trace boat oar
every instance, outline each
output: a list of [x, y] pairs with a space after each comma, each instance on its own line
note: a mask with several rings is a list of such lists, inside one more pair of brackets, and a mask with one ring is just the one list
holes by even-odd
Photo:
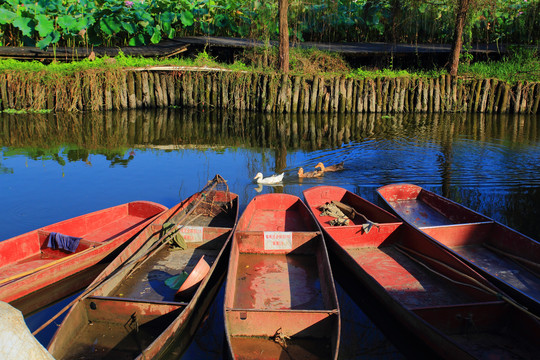
[[504, 256], [508, 257], [514, 261], [526, 267], [537, 276], [540, 276], [539, 271], [540, 273], [540, 264], [538, 263], [524, 258], [507, 252], [499, 249], [489, 244], [485, 243], [481, 245], [492, 251]]
[[[408, 257], [410, 259], [422, 266], [431, 272], [452, 282], [460, 285], [470, 287], [493, 295], [501, 299], [509, 304], [530, 315], [537, 320], [540, 321], [540, 317], [532, 313], [525, 307], [519, 304], [514, 300], [506, 295], [491, 288], [483, 284], [479, 281], [468, 275], [438, 260], [417, 252], [402, 245], [396, 243], [396, 250]], [[412, 253], [427, 260], [432, 261], [450, 271], [466, 278], [477, 285], [473, 285], [454, 280], [446, 276], [432, 268], [418, 259], [410, 255], [408, 252]]]
[[[17, 274], [5, 279], [0, 280], [0, 287], [7, 283], [27, 276], [40, 271], [48, 268], [62, 262], [65, 262], [67, 257], [65, 257], [55, 260], [41, 266], [25, 272]], [[75, 257], [79, 257], [96, 248], [94, 246], [74, 254], [67, 256], [71, 259]]]
[[[102, 279], [91, 285], [82, 293], [63, 308], [46, 322], [37, 329], [31, 334], [34, 336], [50, 324], [72, 306], [77, 302], [81, 300], [94, 290], [101, 285], [107, 280], [113, 277], [113, 275], [117, 273], [117, 270]], [[180, 227], [174, 226], [164, 235], [154, 243], [148, 251], [142, 256], [136, 259], [131, 259], [137, 262], [133, 265], [136, 267], [137, 263], [145, 260], [150, 252], [154, 252], [155, 248], [160, 248], [160, 243], [166, 243], [162, 241], [167, 238], [173, 231]], [[122, 268], [126, 266], [131, 265], [132, 261], [128, 264], [125, 264]], [[157, 243], [159, 246], [155, 247]]]

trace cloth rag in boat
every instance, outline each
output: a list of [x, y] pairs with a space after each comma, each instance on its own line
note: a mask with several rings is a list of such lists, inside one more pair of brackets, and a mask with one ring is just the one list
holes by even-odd
[[190, 275], [185, 271], [181, 271], [183, 272], [179, 274], [171, 277], [165, 280], [165, 284], [170, 288], [175, 290], [179, 290], [179, 289], [188, 277]]
[[49, 235], [47, 246], [53, 250], [62, 249], [72, 253], [75, 252], [80, 242], [81, 238], [54, 232], [51, 232]]
[[167, 241], [175, 248], [182, 250], [186, 249], [187, 247], [185, 240], [180, 232], [180, 230], [176, 228], [176, 224], [169, 222], [163, 224], [162, 228], [161, 237], [166, 236], [168, 237]]

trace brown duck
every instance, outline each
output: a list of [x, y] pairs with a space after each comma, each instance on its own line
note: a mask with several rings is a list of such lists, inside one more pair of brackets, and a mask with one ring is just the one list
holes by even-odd
[[315, 167], [315, 168], [319, 168], [321, 172], [331, 172], [340, 171], [344, 170], [344, 162], [338, 163], [340, 164], [332, 165], [327, 167], [326, 168], [322, 162], [319, 162]]
[[317, 170], [310, 172], [304, 172], [303, 168], [301, 166], [298, 171], [298, 174], [299, 178], [310, 178], [319, 177], [323, 176], [324, 172], [322, 171]]

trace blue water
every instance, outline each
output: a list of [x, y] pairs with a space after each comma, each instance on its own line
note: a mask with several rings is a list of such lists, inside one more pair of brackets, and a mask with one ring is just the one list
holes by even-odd
[[[375, 191], [379, 186], [397, 182], [411, 182], [446, 196], [536, 239], [540, 238], [540, 134], [540, 116], [432, 115], [310, 115], [276, 116], [244, 113], [232, 114], [207, 111], [172, 110], [74, 114], [20, 115], [0, 114], [0, 239], [5, 239], [57, 221], [133, 200], [151, 200], [170, 207], [200, 189], [217, 173], [227, 179], [230, 190], [240, 195], [241, 210], [258, 193], [281, 192], [302, 196], [302, 191], [312, 186], [324, 184], [341, 186], [379, 204]], [[211, 313], [210, 330], [203, 324], [200, 332], [211, 331], [220, 341], [211, 341], [216, 347], [209, 350], [200, 336], [184, 358], [220, 358], [222, 331], [219, 327], [222, 305], [218, 296]], [[298, 179], [296, 172], [300, 166], [309, 172], [319, 160], [328, 165], [344, 161], [346, 170], [316, 179]], [[340, 302], [346, 304], [344, 326], [359, 323], [374, 331], [368, 320], [340, 289]], [[375, 344], [368, 353], [371, 358], [401, 357], [386, 340], [369, 335], [366, 342]], [[283, 186], [257, 186], [252, 179], [258, 171], [266, 175], [285, 171]], [[36, 329], [53, 310], [46, 310], [27, 319], [30, 328]], [[37, 337], [46, 345], [53, 333]]]

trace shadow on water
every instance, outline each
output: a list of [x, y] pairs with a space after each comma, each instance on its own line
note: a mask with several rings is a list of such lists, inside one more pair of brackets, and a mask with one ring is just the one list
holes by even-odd
[[[170, 207], [198, 190], [217, 172], [226, 177], [231, 191], [239, 194], [241, 211], [256, 194], [272, 192], [289, 193], [302, 197], [302, 191], [311, 186], [324, 185], [340, 186], [381, 205], [374, 191], [379, 186], [397, 182], [411, 182], [443, 195], [510, 226], [534, 238], [540, 238], [540, 117], [523, 115], [451, 114], [292, 114], [278, 115], [168, 109], [161, 110], [65, 114], [39, 114], [15, 115], [0, 113], [0, 184], [9, 190], [0, 193], [0, 217], [4, 226], [0, 230], [1, 240], [44, 225], [111, 205], [138, 199], [156, 201]], [[374, 315], [376, 311], [360, 301], [355, 290], [346, 284], [346, 274], [335, 274], [342, 315], [342, 348], [340, 358], [400, 358], [404, 357], [381, 332], [379, 326], [388, 335], [391, 321]], [[224, 343], [223, 292], [222, 288], [183, 359], [221, 358]], [[299, 167], [310, 170], [319, 162], [329, 165], [345, 161], [345, 171], [327, 174], [322, 178], [299, 180], [296, 174]], [[256, 185], [252, 179], [258, 171], [266, 175], [285, 172], [284, 182], [276, 186]], [[56, 305], [26, 319], [32, 331], [63, 306]], [[38, 340], [47, 345], [57, 325], [52, 325], [38, 335]], [[400, 350], [407, 341], [403, 331], [391, 340]]]

